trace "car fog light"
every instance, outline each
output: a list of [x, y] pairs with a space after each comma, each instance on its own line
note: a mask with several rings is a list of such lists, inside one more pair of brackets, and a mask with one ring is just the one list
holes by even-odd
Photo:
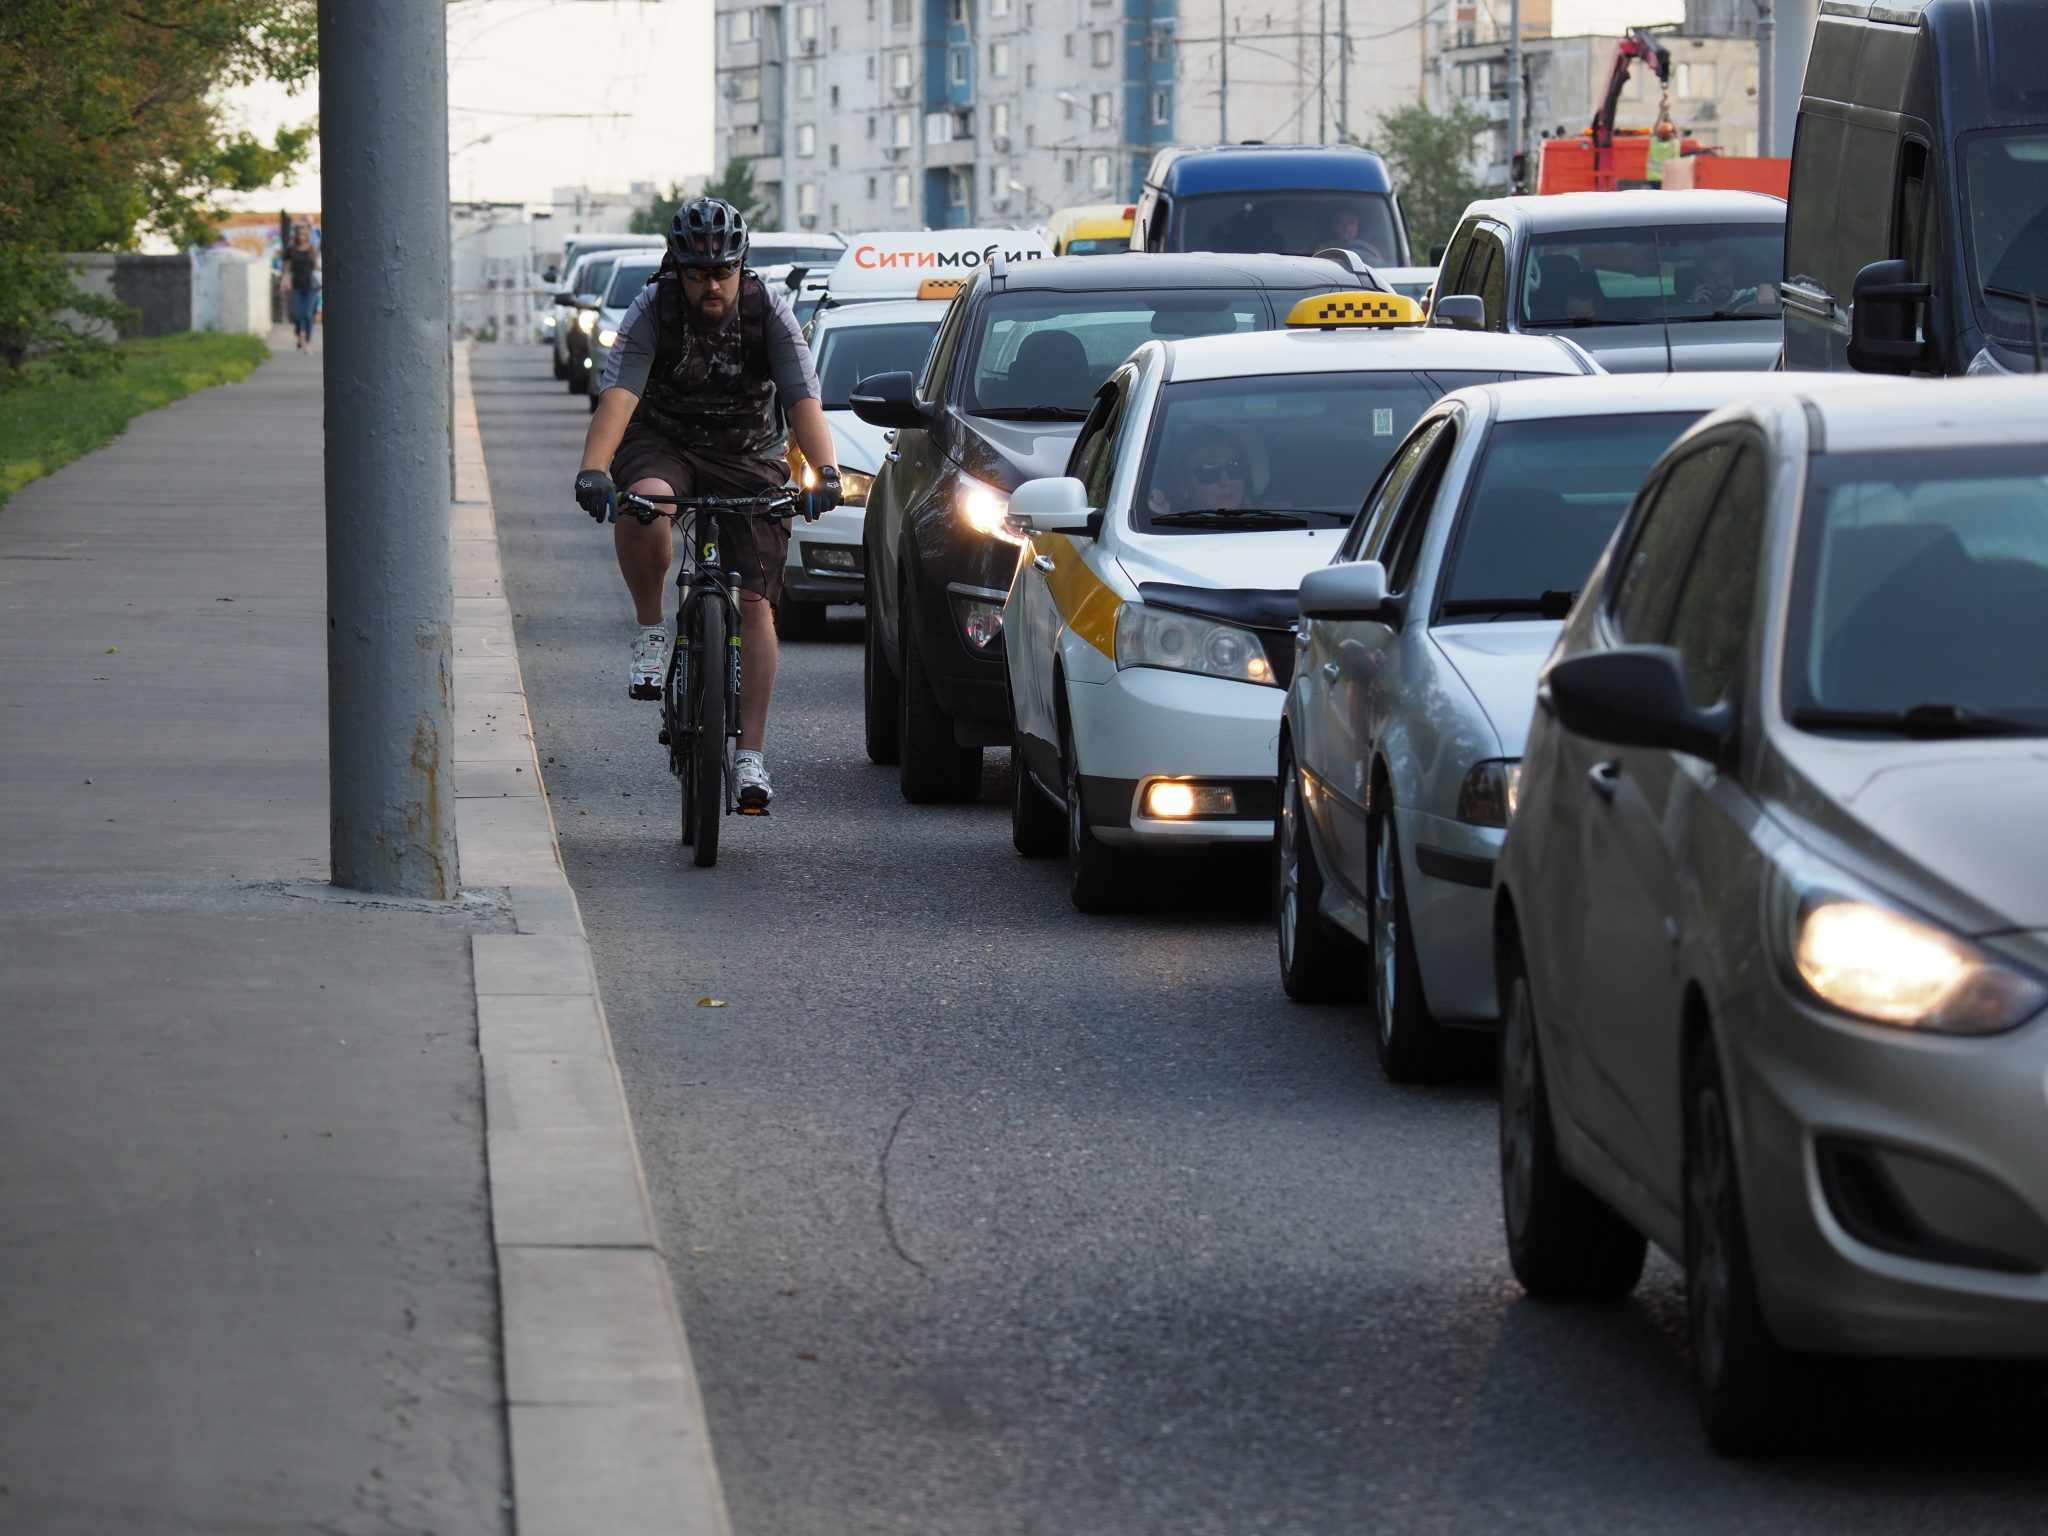
[[977, 650], [985, 650], [1002, 638], [1003, 608], [997, 603], [968, 599], [959, 601], [959, 610], [963, 633], [969, 644]]
[[819, 568], [837, 570], [851, 573], [859, 570], [858, 552], [849, 546], [807, 546], [804, 552], [807, 564]]
[[1193, 817], [1232, 816], [1236, 813], [1235, 795], [1230, 786], [1157, 779], [1146, 788], [1143, 804], [1147, 815], [1161, 819], [1185, 819]]

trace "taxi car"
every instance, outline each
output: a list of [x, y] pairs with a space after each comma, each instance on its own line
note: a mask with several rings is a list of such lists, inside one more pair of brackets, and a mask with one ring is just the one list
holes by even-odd
[[1013, 746], [1013, 842], [1028, 857], [1066, 852], [1071, 899], [1083, 910], [1113, 909], [1129, 894], [1131, 850], [1261, 844], [1273, 834], [1275, 741], [1294, 656], [1295, 590], [1305, 572], [1330, 560], [1368, 487], [1408, 428], [1446, 390], [1516, 377], [1597, 373], [1588, 355], [1567, 340], [1427, 331], [1416, 303], [1386, 292], [1347, 291], [1301, 299], [1279, 332], [1146, 342], [1099, 389], [1062, 476], [1024, 484], [1009, 500], [1010, 533], [1027, 542], [1001, 616]]
[[1275, 914], [1282, 985], [1292, 998], [1311, 1002], [1370, 991], [1380, 1066], [1395, 1081], [1425, 1080], [1489, 1041], [1470, 1032], [1496, 1021], [1490, 886], [1536, 696], [1537, 676], [1569, 608], [1653, 462], [1703, 414], [1754, 394], [1800, 388], [1791, 374], [1626, 374], [1592, 380], [1531, 382], [1460, 390], [1435, 403], [1393, 456], [1331, 566], [1303, 579], [1297, 662], [1287, 698], [1279, 760]]
[[1136, 210], [1133, 204], [1116, 203], [1072, 206], [1056, 210], [1047, 221], [1048, 240], [1055, 255], [1098, 255], [1127, 251]]
[[1003, 678], [1002, 610], [1016, 567], [1016, 545], [1006, 540], [1003, 511], [1010, 495], [1029, 479], [1061, 472], [1099, 386], [1145, 341], [1273, 330], [1302, 296], [1358, 286], [1337, 262], [1309, 257], [1206, 254], [1067, 257], [982, 265], [949, 310], [923, 374], [886, 373], [863, 380], [851, 398], [857, 416], [896, 435], [870, 495], [864, 538], [868, 598], [863, 692], [866, 752], [874, 763], [896, 765], [901, 793], [909, 803], [959, 803], [979, 796], [983, 748], [1008, 744], [1011, 732]]
[[1536, 1298], [1616, 1298], [1635, 1288], [1650, 1241], [1683, 1264], [1693, 1387], [1709, 1441], [1728, 1455], [1784, 1449], [1809, 1439], [1845, 1355], [2048, 1358], [2048, 1103], [2048, 779], [2048, 442], [2036, 380], [1898, 381], [1877, 389], [1795, 373], [1804, 389], [1756, 397], [1704, 419], [1661, 459], [1588, 583], [1547, 665], [1494, 891], [1502, 1023], [1500, 1155], [1508, 1253], [1519, 1282]]
[[[868, 303], [820, 310], [806, 331], [821, 389], [821, 405], [833, 436], [843, 495], [842, 504], [813, 522], [793, 521], [776, 628], [783, 638], [814, 639], [823, 636], [827, 605], [863, 602], [865, 593], [862, 535], [866, 506], [875, 475], [889, 450], [886, 434], [855, 417], [848, 398], [856, 382], [874, 374], [922, 368], [948, 304], [964, 284], [964, 279], [924, 279], [916, 299]], [[786, 450], [793, 482], [806, 484], [807, 463], [792, 434]]]

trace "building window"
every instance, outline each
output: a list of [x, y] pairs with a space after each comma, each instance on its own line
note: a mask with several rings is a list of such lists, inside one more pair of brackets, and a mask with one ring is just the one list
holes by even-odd
[[987, 7], [987, 14], [992, 18], [1009, 16], [1011, 12], [1011, 0], [988, 0]]
[[836, 169], [839, 164], [839, 146], [835, 143], [828, 146], [828, 165]]
[[1091, 122], [1095, 128], [1109, 128], [1114, 126], [1114, 95], [1109, 92], [1097, 92], [1091, 96]]
[[1108, 67], [1114, 63], [1114, 35], [1107, 31], [1098, 31], [1091, 35], [1091, 62], [1097, 67]]
[[817, 206], [817, 187], [814, 182], [799, 183], [797, 190], [797, 211], [800, 217], [815, 217]]
[[892, 178], [892, 206], [899, 208], [909, 208], [911, 201], [911, 175], [906, 172], [897, 172]]
[[876, 117], [870, 113], [866, 118], [866, 137], [871, 140], [875, 139], [877, 135]]
[[840, 86], [834, 85], [829, 88], [829, 105], [836, 110], [840, 105]]
[[956, 87], [966, 86], [968, 77], [968, 55], [965, 49], [949, 50], [949, 82]]
[[876, 76], [876, 57], [871, 54], [865, 58], [865, 75], [868, 80], [874, 80]]
[[900, 91], [906, 91], [911, 87], [913, 64], [909, 53], [900, 51], [892, 55], [890, 63], [892, 85]]
[[955, 168], [949, 172], [949, 200], [952, 208], [963, 209], [969, 208], [972, 194], [971, 172], [964, 168]]
[[730, 41], [736, 45], [756, 41], [758, 12], [752, 9], [737, 9], [729, 13], [728, 28]]
[[912, 0], [891, 0], [890, 23], [892, 27], [902, 28], [910, 26], [912, 19]]
[[815, 155], [816, 129], [814, 124], [802, 123], [795, 127], [795, 154], [802, 159]]
[[1704, 100], [1714, 98], [1717, 93], [1717, 67], [1711, 62], [1682, 61], [1677, 64], [1674, 94], [1684, 98]]
[[1169, 125], [1172, 120], [1172, 96], [1169, 90], [1162, 89], [1153, 91], [1152, 100], [1152, 122], [1156, 125]]
[[1010, 119], [1009, 102], [996, 102], [989, 107], [989, 126], [992, 137], [999, 142], [1007, 140], [1010, 130]]
[[990, 71], [992, 77], [1001, 78], [1008, 77], [1010, 70], [1010, 43], [1006, 40], [998, 40], [991, 43], [989, 51]]
[[794, 24], [795, 37], [801, 42], [815, 43], [818, 37], [818, 6], [814, 4], [806, 4], [795, 7]]
[[1036, 63], [1026, 62], [1024, 70], [1024, 83], [1026, 87], [1036, 86]]
[[947, 17], [949, 24], [957, 26], [965, 26], [968, 20], [966, 0], [947, 0]]
[[908, 148], [914, 141], [914, 126], [912, 114], [906, 110], [892, 114], [892, 129], [891, 144], [898, 148]]
[[1032, 0], [1028, 0], [1025, 9], [1025, 25], [1027, 29], [1035, 27], [1037, 22], [1036, 5]]
[[1005, 164], [997, 163], [991, 165], [989, 171], [989, 189], [992, 197], [1000, 197], [1006, 192], [1009, 175], [1009, 167]]
[[1070, 185], [1074, 182], [1076, 174], [1076, 161], [1071, 157], [1064, 160], [1063, 165], [1063, 182]]
[[1062, 35], [1063, 56], [1071, 58], [1075, 55], [1075, 36], [1070, 32]]
[[805, 61], [797, 65], [794, 75], [795, 94], [800, 98], [813, 98], [816, 93], [816, 65]]
[[1097, 192], [1110, 188], [1112, 173], [1112, 158], [1107, 155], [1096, 155], [1091, 158], [1091, 185]]

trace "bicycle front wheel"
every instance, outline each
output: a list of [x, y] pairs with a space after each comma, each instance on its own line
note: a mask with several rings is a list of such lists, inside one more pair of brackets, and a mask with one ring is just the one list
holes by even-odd
[[726, 807], [725, 754], [728, 726], [725, 675], [729, 617], [725, 603], [716, 595], [708, 595], [697, 604], [691, 628], [690, 729], [688, 752], [686, 835], [693, 847], [694, 863], [701, 868], [716, 864], [718, 837]]

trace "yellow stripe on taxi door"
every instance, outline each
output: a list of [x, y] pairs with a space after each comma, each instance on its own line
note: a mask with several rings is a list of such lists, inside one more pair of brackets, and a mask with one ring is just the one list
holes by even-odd
[[1124, 601], [1097, 576], [1068, 535], [1050, 532], [1034, 538], [1035, 552], [1049, 555], [1055, 564], [1047, 576], [1047, 587], [1064, 624], [1079, 637], [1113, 660], [1116, 616]]

